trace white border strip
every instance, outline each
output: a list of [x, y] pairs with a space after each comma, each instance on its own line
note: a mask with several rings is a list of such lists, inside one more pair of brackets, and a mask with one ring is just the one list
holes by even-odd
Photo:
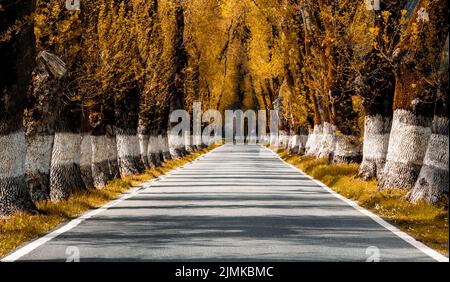
[[0, 260], [0, 262], [13, 262], [28, 254], [37, 248], [41, 246], [55, 238], [60, 235], [72, 229], [77, 226], [84, 221], [99, 214], [104, 211], [110, 208], [115, 206], [121, 202], [134, 196], [140, 193], [144, 189], [148, 188], [154, 182], [159, 181], [163, 179], [188, 165], [192, 164], [202, 158], [216, 150], [222, 146], [220, 146], [202, 155], [188, 163], [182, 166], [172, 170], [167, 173], [162, 175], [147, 182], [141, 183], [142, 187], [137, 186], [126, 191], [123, 195], [116, 199], [111, 201], [104, 205], [99, 208], [89, 211], [82, 215], [70, 221], [66, 224], [59, 228], [35, 240], [22, 247], [10, 254]]
[[304, 172], [300, 169], [287, 162], [280, 157], [278, 153], [269, 148], [262, 146], [274, 154], [278, 158], [287, 165], [301, 173], [331, 194], [337, 198], [341, 200], [363, 214], [369, 217], [377, 223], [408, 243], [416, 248], [425, 254], [439, 262], [449, 262], [449, 258], [425, 245], [401, 230], [387, 222], [377, 215], [364, 208], [360, 206], [355, 202], [339, 194], [318, 180], [313, 178]]

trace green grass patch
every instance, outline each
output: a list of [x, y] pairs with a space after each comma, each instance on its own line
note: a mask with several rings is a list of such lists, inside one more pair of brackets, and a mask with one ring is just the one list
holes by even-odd
[[155, 178], [196, 159], [203, 154], [213, 149], [218, 146], [212, 146], [207, 148], [186, 156], [178, 160], [172, 160], [162, 163], [161, 167], [147, 170], [142, 174], [129, 177], [122, 179], [116, 179], [111, 181], [102, 189], [93, 189], [86, 191], [73, 194], [69, 199], [56, 203], [49, 201], [43, 201], [36, 203], [38, 214], [18, 213], [7, 218], [0, 218], [0, 257], [4, 256], [22, 244], [53, 229], [58, 225], [66, 221], [76, 217], [91, 209], [97, 208], [118, 197], [132, 187]]
[[310, 157], [295, 155], [289, 155], [287, 150], [275, 149], [282, 159], [295, 166], [314, 178], [320, 181], [338, 193], [357, 202], [361, 206], [388, 220], [402, 230], [418, 240], [440, 252], [448, 255], [449, 242], [448, 210], [443, 204], [443, 207], [436, 207], [424, 202], [413, 204], [405, 200], [405, 192], [394, 190], [385, 191], [381, 192], [377, 191], [377, 181], [364, 181], [357, 177], [359, 166], [358, 164], [328, 164], [327, 159], [317, 159]]

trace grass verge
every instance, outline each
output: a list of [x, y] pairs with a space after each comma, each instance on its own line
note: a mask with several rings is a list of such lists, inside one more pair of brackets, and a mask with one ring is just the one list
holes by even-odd
[[424, 202], [413, 204], [404, 199], [405, 193], [401, 191], [395, 190], [385, 191], [381, 192], [377, 191], [377, 181], [364, 181], [357, 177], [359, 166], [358, 164], [328, 164], [327, 160], [295, 155], [289, 155], [287, 150], [277, 149], [271, 148], [278, 153], [283, 160], [297, 167], [309, 175], [323, 183], [338, 193], [357, 202], [361, 206], [388, 220], [400, 229], [417, 240], [442, 253], [448, 255], [449, 251], [449, 229], [448, 220], [449, 216], [448, 209], [444, 207], [436, 207]]
[[0, 219], [0, 258], [4, 256], [22, 244], [40, 235], [49, 231], [65, 221], [72, 219], [91, 209], [97, 208], [116, 198], [134, 186], [158, 177], [195, 159], [218, 146], [212, 146], [210, 147], [188, 155], [181, 159], [164, 162], [161, 167], [147, 170], [142, 174], [137, 175], [121, 179], [115, 179], [110, 182], [102, 189], [94, 189], [74, 194], [67, 200], [56, 203], [49, 201], [43, 201], [36, 203], [38, 214], [18, 213], [7, 218]]

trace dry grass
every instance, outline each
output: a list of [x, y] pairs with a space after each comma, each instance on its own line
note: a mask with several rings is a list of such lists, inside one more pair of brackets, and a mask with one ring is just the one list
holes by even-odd
[[162, 175], [195, 159], [216, 147], [215, 145], [199, 151], [189, 155], [179, 160], [171, 160], [164, 163], [158, 168], [147, 170], [142, 174], [133, 176], [123, 179], [117, 179], [110, 182], [107, 186], [102, 189], [95, 189], [82, 192], [73, 195], [67, 200], [56, 203], [48, 201], [37, 202], [38, 214], [33, 214], [19, 213], [6, 218], [0, 219], [0, 257], [4, 256], [22, 244], [40, 235], [49, 231], [58, 225], [66, 221], [76, 217], [91, 209], [97, 208], [116, 198], [132, 187]]
[[404, 199], [405, 193], [397, 190], [377, 192], [377, 181], [364, 181], [357, 177], [358, 168], [358, 164], [328, 164], [327, 160], [288, 154], [286, 150], [276, 150], [279, 155], [287, 162], [299, 168], [306, 173], [325, 184], [338, 193], [357, 202], [361, 206], [370, 210], [386, 219], [416, 239], [444, 254], [449, 254], [449, 240], [448, 209], [443, 207], [436, 207], [424, 202], [413, 204]]

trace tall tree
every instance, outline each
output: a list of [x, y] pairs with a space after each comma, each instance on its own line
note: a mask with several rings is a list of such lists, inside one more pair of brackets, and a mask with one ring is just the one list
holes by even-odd
[[417, 180], [413, 188], [408, 195], [408, 199], [414, 202], [424, 200], [433, 204], [438, 205], [443, 203], [448, 205], [449, 179], [449, 123], [448, 102], [449, 72], [448, 74], [449, 60], [449, 38], [447, 34], [446, 44], [442, 56], [441, 65], [437, 79], [438, 89], [434, 112], [434, 116], [432, 124], [432, 131], [423, 163], [422, 167]]
[[407, 1], [381, 1], [380, 9], [367, 11], [364, 2], [361, 6], [360, 16], [354, 28], [354, 38], [359, 48], [355, 55], [357, 73], [355, 82], [358, 93], [362, 100], [365, 118], [363, 142], [363, 159], [360, 167], [359, 174], [363, 179], [380, 178], [386, 159], [392, 120], [392, 112], [395, 79], [394, 72], [390, 59], [401, 34], [402, 30], [401, 22], [405, 20], [404, 6]]
[[392, 127], [390, 135], [387, 159], [382, 178], [379, 184], [379, 189], [395, 188], [409, 190], [414, 186], [422, 166], [431, 132], [431, 126], [433, 115], [434, 102], [436, 98], [437, 89], [434, 83], [442, 52], [448, 32], [448, 24], [446, 20], [448, 13], [448, 2], [444, 0], [435, 1], [429, 0], [420, 0], [417, 5], [408, 24], [404, 34], [394, 52], [393, 59], [398, 65], [396, 72], [396, 79], [394, 101], [394, 111]]
[[26, 140], [23, 128], [23, 112], [28, 88], [32, 79], [31, 75], [35, 64], [35, 40], [32, 21], [32, 14], [35, 9], [35, 1], [27, 0], [10, 1], [6, 4], [2, 3], [0, 10], [0, 59], [1, 63], [0, 70], [0, 146], [1, 150], [0, 169], [0, 216], [8, 215], [17, 211], [32, 211], [34, 207], [27, 189], [25, 177]]

